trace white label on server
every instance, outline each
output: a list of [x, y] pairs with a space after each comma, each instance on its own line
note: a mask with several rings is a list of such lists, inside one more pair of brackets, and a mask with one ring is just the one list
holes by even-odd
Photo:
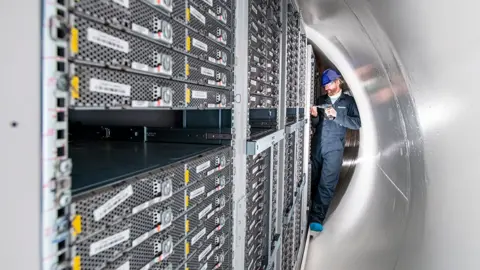
[[[210, 161], [206, 161], [208, 162], [205, 162], [201, 164], [196, 167], [196, 173], [199, 173], [207, 169], [211, 166], [211, 162]], [[192, 96], [193, 98], [193, 94], [192, 92]]]
[[207, 216], [207, 220], [211, 218], [215, 213], [215, 211], [210, 212]]
[[258, 28], [255, 23], [252, 22], [252, 28], [254, 28], [257, 32], [258, 30]]
[[210, 204], [199, 213], [199, 219], [201, 219], [207, 215], [213, 208], [213, 206], [214, 205]]
[[[192, 91], [192, 98], [197, 99], [207, 99], [207, 92], [203, 91], [194, 91], [196, 90]], [[209, 164], [207, 168], [210, 167], [210, 164]], [[203, 168], [202, 172], [204, 170]], [[208, 162], [210, 162], [209, 160]]]
[[212, 245], [210, 244], [200, 255], [199, 253], [198, 260], [199, 261], [201, 261], [212, 249]]
[[253, 67], [251, 67], [251, 72], [257, 72], [257, 68]]
[[248, 253], [249, 257], [254, 250], [255, 246], [252, 246], [249, 251]]
[[213, 6], [213, 0], [203, 0], [204, 2], [211, 6]]
[[132, 100], [131, 105], [133, 107], [141, 107], [146, 108], [144, 107], [149, 107], [150, 105], [149, 101]]
[[250, 83], [255, 86], [257, 85], [257, 82], [255, 80], [251, 80], [251, 82]]
[[102, 252], [125, 241], [127, 241], [130, 237], [130, 230], [128, 229], [126, 230], [111, 236], [104, 239], [91, 244], [90, 247], [90, 251], [89, 256], [93, 256]]
[[250, 97], [250, 101], [256, 101], [256, 97]]
[[126, 53], [130, 52], [129, 51], [129, 44], [128, 42], [108, 34], [92, 28], [88, 28], [87, 33], [87, 40], [94, 43], [113, 49]]
[[252, 229], [255, 225], [256, 221], [254, 220], [251, 225], [250, 224], [249, 230], [253, 230]]
[[202, 67], [201, 68], [201, 74], [212, 77], [216, 76], [215, 75], [215, 74], [214, 70], [208, 68]]
[[127, 8], [129, 8], [129, 0], [111, 0], [114, 2]]
[[205, 24], [206, 23], [206, 19], [204, 15], [203, 15], [197, 10], [192, 6], [190, 6], [190, 13], [201, 22], [203, 23], [201, 24]]
[[95, 210], [93, 212], [95, 222], [100, 220], [117, 207], [124, 202], [131, 196], [133, 195], [133, 188], [130, 184], [128, 187], [117, 194], [102, 205]]
[[247, 245], [250, 245], [253, 241], [254, 240], [254, 236], [252, 235], [248, 241]]
[[212, 57], [208, 57], [208, 59], [210, 62], [217, 63], [217, 60], [216, 59]]
[[122, 265], [115, 270], [130, 270], [130, 262], [128, 261]]
[[259, 167], [258, 165], [257, 167], [256, 167], [252, 170], [252, 174], [254, 174], [258, 171]]
[[140, 25], [139, 25], [132, 23], [132, 30], [143, 34], [145, 35], [149, 35], [150, 33], [149, 29], [146, 28]]
[[193, 46], [198, 48], [206, 52], [208, 51], [208, 45], [194, 38], [192, 38], [192, 44]]
[[149, 71], [149, 66], [138, 62], [132, 62], [132, 68], [137, 70], [148, 71]]
[[108, 94], [123, 96], [130, 96], [131, 94], [131, 87], [132, 86], [123, 84], [107, 81], [106, 81], [93, 78], [91, 79], [90, 80], [90, 91], [94, 92], [98, 92]]
[[205, 188], [203, 185], [202, 187], [195, 190], [190, 193], [190, 199], [193, 199], [199, 196], [200, 195], [205, 193]]
[[255, 36], [251, 36], [251, 39], [255, 42], [257, 42], [257, 38]]
[[193, 245], [201, 239], [206, 233], [206, 228], [203, 228], [202, 230], [193, 237], [191, 241], [191, 245]]
[[259, 62], [260, 59], [258, 58], [260, 57], [254, 56], [254, 61]]
[[254, 5], [252, 5], [252, 11], [256, 14], [258, 14], [258, 12]]
[[200, 270], [207, 270], [208, 267], [208, 263], [205, 263], [201, 268]]

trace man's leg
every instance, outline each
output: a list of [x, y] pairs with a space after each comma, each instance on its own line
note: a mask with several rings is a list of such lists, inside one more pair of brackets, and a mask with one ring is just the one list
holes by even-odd
[[309, 222], [313, 222], [314, 218], [312, 217], [318, 215], [319, 214], [314, 211], [316, 211], [315, 204], [315, 198], [317, 195], [318, 191], [318, 187], [320, 179], [320, 175], [322, 163], [322, 158], [320, 153], [318, 153], [318, 155], [313, 156], [312, 159], [312, 166], [311, 171], [312, 175], [311, 178], [311, 185], [310, 196], [311, 204], [310, 209]]
[[317, 191], [312, 209], [312, 222], [318, 223], [322, 224], [326, 216], [328, 209], [333, 198], [336, 186], [338, 182], [342, 163], [343, 155], [343, 150], [339, 150], [335, 151], [332, 151], [322, 154], [323, 159], [321, 172], [318, 186]]

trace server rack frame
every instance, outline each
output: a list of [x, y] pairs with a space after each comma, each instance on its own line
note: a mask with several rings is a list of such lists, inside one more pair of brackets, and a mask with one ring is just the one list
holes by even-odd
[[[38, 118], [46, 108], [41, 105], [40, 100], [46, 93], [40, 88], [42, 79], [41, 66], [43, 54], [39, 42], [43, 31], [42, 26], [45, 11], [39, 12], [44, 9], [43, 1], [31, 1], [27, 4], [21, 1], [2, 1], [0, 5], [0, 28], [2, 32], [2, 42], [0, 46], [0, 54], [2, 61], [0, 69], [0, 77], [4, 90], [0, 92], [0, 97], [5, 101], [2, 107], [2, 114], [0, 114], [2, 137], [0, 145], [3, 150], [1, 172], [4, 179], [10, 179], [4, 182], [3, 187], [6, 192], [0, 197], [2, 218], [9, 222], [2, 222], [0, 234], [4, 244], [2, 251], [2, 266], [6, 269], [40, 269], [45, 256], [41, 253], [44, 233], [41, 229], [42, 219], [42, 209], [39, 203], [44, 198], [42, 184], [43, 179], [41, 175], [43, 165], [40, 161], [42, 154], [42, 142], [39, 136], [42, 131], [41, 123]], [[24, 248], [27, 243], [32, 248]], [[11, 53], [19, 51], [23, 53]]]

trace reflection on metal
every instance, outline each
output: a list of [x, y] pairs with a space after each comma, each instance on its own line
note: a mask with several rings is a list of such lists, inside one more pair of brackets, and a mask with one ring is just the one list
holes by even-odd
[[311, 240], [305, 269], [409, 270], [480, 269], [480, 262], [477, 255], [480, 248], [480, 235], [478, 231], [480, 197], [477, 192], [480, 188], [480, 170], [471, 170], [479, 165], [480, 144], [471, 144], [479, 130], [477, 116], [480, 112], [478, 104], [480, 93], [474, 86], [478, 84], [480, 32], [475, 29], [480, 20], [478, 13], [480, 2], [472, 0], [449, 1], [445, 0], [405, 1], [389, 0], [298, 0], [306, 26], [308, 37], [317, 49], [322, 51], [340, 70], [355, 96], [362, 118], [360, 148], [351, 181], [338, 205], [325, 224], [325, 231]]

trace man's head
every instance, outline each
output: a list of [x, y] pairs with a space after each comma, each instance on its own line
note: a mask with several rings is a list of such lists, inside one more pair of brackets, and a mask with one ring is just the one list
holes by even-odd
[[338, 94], [341, 90], [340, 86], [341, 84], [340, 78], [341, 76], [335, 71], [331, 69], [328, 69], [323, 72], [322, 77], [322, 85], [329, 96], [332, 96]]

